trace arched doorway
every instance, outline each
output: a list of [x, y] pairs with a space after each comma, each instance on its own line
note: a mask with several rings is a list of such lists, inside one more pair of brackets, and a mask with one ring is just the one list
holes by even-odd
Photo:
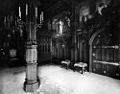
[[92, 52], [93, 48], [92, 50], [93, 46], [94, 45], [92, 45], [94, 40], [97, 36], [98, 34], [102, 32], [102, 30], [98, 30], [100, 31], [95, 32], [92, 36], [89, 41], [90, 48], [89, 49], [89, 72], [92, 72], [92, 60], [93, 62], [92, 54], [93, 50]]
[[115, 78], [119, 78], [120, 77], [120, 73], [119, 70], [120, 72], [119, 64], [120, 66], [119, 61], [119, 44], [118, 40], [116, 40], [113, 34], [108, 31], [102, 30], [95, 32], [90, 39], [89, 44], [90, 45], [89, 56], [90, 57], [89, 60], [89, 71], [95, 73], [108, 76]]

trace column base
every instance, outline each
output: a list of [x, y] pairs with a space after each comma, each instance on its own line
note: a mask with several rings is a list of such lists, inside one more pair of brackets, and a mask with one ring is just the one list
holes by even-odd
[[39, 88], [40, 83], [39, 79], [36, 81], [29, 81], [25, 80], [24, 85], [24, 91], [27, 92], [33, 92]]

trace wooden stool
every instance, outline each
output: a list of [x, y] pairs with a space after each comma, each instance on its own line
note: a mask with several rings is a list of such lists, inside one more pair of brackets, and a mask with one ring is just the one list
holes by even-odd
[[86, 71], [87, 65], [88, 64], [81, 62], [77, 62], [79, 63], [75, 63], [74, 66], [75, 70], [81, 73], [82, 74]]
[[62, 67], [66, 68], [67, 69], [68, 69], [70, 64], [70, 60], [64, 60], [66, 61], [61, 61]]

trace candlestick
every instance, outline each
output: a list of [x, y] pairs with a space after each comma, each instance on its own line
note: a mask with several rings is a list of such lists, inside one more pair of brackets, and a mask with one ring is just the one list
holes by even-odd
[[26, 17], [28, 14], [28, 4], [26, 4]]
[[10, 19], [11, 23], [13, 20], [13, 16], [11, 14]]
[[41, 19], [41, 13], [40, 16], [40, 25], [42, 20]]
[[7, 21], [6, 16], [4, 18], [4, 25], [5, 25]]
[[35, 16], [37, 19], [38, 15], [38, 9], [39, 8], [35, 7]]
[[19, 16], [21, 19], [21, 9], [19, 5]]
[[42, 16], [41, 19], [43, 22], [43, 15], [44, 17], [43, 12], [42, 10], [41, 15]]

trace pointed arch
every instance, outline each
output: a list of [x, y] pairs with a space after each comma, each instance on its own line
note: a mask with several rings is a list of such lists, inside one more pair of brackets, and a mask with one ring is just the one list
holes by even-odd
[[94, 40], [98, 34], [100, 34], [103, 30], [104, 29], [100, 30], [94, 33], [91, 37], [89, 41], [89, 46], [90, 44], [89, 51], [89, 72], [92, 72], [92, 59], [93, 61], [92, 54], [92, 50], [93, 46], [92, 48], [93, 44], [92, 46]]

